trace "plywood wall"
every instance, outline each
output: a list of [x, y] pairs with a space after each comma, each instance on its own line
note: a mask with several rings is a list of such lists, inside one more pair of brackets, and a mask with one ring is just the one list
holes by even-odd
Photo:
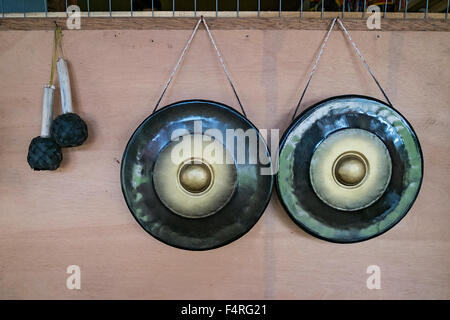
[[[42, 87], [49, 79], [53, 33], [49, 31], [5, 31], [0, 33], [0, 298], [76, 299], [81, 298], [186, 298], [264, 299], [341, 298], [345, 299], [450, 298], [450, 225], [449, 202], [450, 180], [450, 34], [446, 32], [375, 32], [353, 31], [353, 35], [393, 103], [414, 126], [423, 148], [425, 160], [425, 176], [422, 190], [412, 210], [396, 227], [378, 238], [358, 244], [340, 245], [316, 239], [299, 229], [287, 216], [275, 195], [260, 221], [246, 236], [222, 248], [204, 252], [183, 251], [160, 243], [142, 230], [129, 212], [122, 196], [119, 176], [122, 153], [130, 136], [143, 119], [149, 115], [191, 31], [141, 30], [143, 31], [66, 31], [63, 40], [64, 53], [70, 64], [75, 110], [88, 122], [90, 138], [81, 148], [64, 150], [64, 163], [57, 172], [33, 172], [25, 161], [29, 140], [40, 133]], [[305, 82], [325, 31], [246, 30], [238, 31], [213, 30], [249, 118], [260, 128], [286, 128]], [[356, 93], [382, 98], [376, 86], [342, 33], [335, 30], [301, 108], [334, 95]], [[238, 107], [205, 32], [201, 30], [161, 105], [184, 99], [199, 98], [215, 100]], [[79, 264], [82, 274], [81, 290], [67, 290], [66, 285], [66, 267]], [[374, 264], [381, 266], [381, 290], [368, 290], [366, 268]]]

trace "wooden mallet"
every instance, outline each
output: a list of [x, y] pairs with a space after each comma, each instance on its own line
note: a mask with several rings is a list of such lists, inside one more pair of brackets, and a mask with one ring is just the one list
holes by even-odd
[[32, 139], [29, 146], [27, 160], [31, 168], [35, 170], [56, 170], [59, 166], [62, 160], [62, 153], [61, 148], [50, 135], [50, 128], [53, 118], [53, 100], [55, 87], [51, 85], [44, 86], [42, 116], [41, 135]]
[[57, 68], [61, 94], [62, 114], [57, 117], [53, 122], [51, 129], [51, 133], [57, 143], [62, 147], [73, 147], [81, 145], [88, 137], [88, 131], [86, 123], [77, 114], [73, 113], [71, 92], [70, 81], [68, 71], [67, 62], [61, 58], [57, 62]]

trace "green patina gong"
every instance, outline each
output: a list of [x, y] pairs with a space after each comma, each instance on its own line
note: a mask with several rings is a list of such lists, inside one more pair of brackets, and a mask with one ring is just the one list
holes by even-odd
[[280, 143], [278, 172], [276, 186], [279, 197], [284, 207], [294, 222], [306, 231], [319, 238], [333, 242], [346, 243], [362, 241], [378, 236], [391, 228], [403, 218], [414, 203], [421, 185], [423, 174], [423, 159], [419, 141], [412, 127], [402, 115], [384, 102], [369, 97], [353, 95], [335, 97], [319, 102], [306, 110], [296, 118], [286, 131]]
[[[271, 173], [271, 165], [269, 151], [263, 138], [253, 124], [245, 117], [230, 107], [217, 102], [201, 100], [188, 100], [169, 105], [150, 115], [134, 132], [124, 151], [121, 169], [121, 181], [123, 194], [130, 211], [141, 226], [154, 237], [167, 244], [179, 248], [193, 250], [206, 250], [222, 246], [236, 240], [250, 230], [260, 217], [268, 204], [271, 195], [274, 177], [270, 174], [261, 174], [261, 170]], [[254, 136], [255, 140], [244, 144], [239, 144], [239, 132]], [[238, 135], [233, 136], [230, 143], [229, 136], [231, 130]], [[264, 161], [259, 158], [259, 154], [265, 154]], [[241, 162], [243, 154], [246, 158]]]

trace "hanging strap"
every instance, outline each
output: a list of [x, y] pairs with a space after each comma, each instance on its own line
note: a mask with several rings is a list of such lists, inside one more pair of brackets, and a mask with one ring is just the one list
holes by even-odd
[[352, 39], [349, 33], [345, 27], [341, 19], [339, 18], [338, 17], [338, 22], [344, 32], [354, 48], [366, 67], [368, 71], [384, 96], [390, 107], [393, 107], [391, 102], [387, 96], [385, 92], [381, 86], [378, 80], [377, 80], [364, 57]]
[[201, 22], [201, 18], [197, 23], [193, 31], [184, 48], [181, 55], [178, 60], [163, 90], [161, 95], [158, 100], [153, 110], [153, 114], [156, 111], [165, 93], [175, 74], [186, 52], [189, 47], [191, 42], [195, 35]]
[[58, 48], [60, 44], [61, 36], [62, 38], [62, 33], [61, 29], [57, 24], [55, 29], [54, 36], [54, 50], [52, 60], [51, 72], [49, 84], [51, 86], [53, 86], [54, 82], [54, 78], [56, 67], [57, 58], [58, 54]]
[[331, 25], [323, 41], [319, 52], [312, 70], [310, 74], [306, 85], [303, 91], [300, 99], [295, 109], [295, 111], [292, 117], [292, 121], [294, 119], [303, 99], [307, 89], [316, 70], [319, 62], [329, 38], [332, 30], [334, 27], [337, 18], [333, 18]]
[[202, 15], [201, 20], [202, 20], [207, 31], [210, 39], [216, 51], [217, 55], [229, 82], [232, 89], [234, 93], [242, 112], [245, 117], [247, 117], [246, 113], [243, 107], [236, 91], [229, 74], [225, 64], [221, 55], [212, 36], [212, 35], [208, 26], [205, 19], [204, 19]]
[[336, 22], [337, 21], [349, 40], [366, 67], [372, 77], [377, 85], [384, 96], [389, 105], [392, 107], [392, 104], [380, 84], [378, 80], [377, 80], [364, 57], [352, 39], [349, 33], [345, 27], [341, 19], [338, 17], [333, 19], [330, 28], [327, 33], [327, 34], [322, 43], [321, 48], [317, 57], [314, 65], [300, 99], [297, 105], [294, 113], [292, 117], [293, 121], [295, 117], [303, 99], [307, 89], [316, 70], [319, 62], [327, 43]]
[[199, 27], [200, 23], [203, 23], [208, 34], [212, 44], [216, 52], [227, 78], [234, 93], [239, 105], [244, 116], [247, 117], [246, 113], [243, 107], [236, 91], [235, 87], [232, 82], [231, 78], [223, 60], [222, 56], [219, 51], [215, 42], [208, 26], [205, 20], [202, 15], [196, 24], [194, 29], [183, 50], [164, 88], [161, 95], [158, 100], [153, 110], [153, 114], [156, 111], [165, 93], [168, 88], [186, 53]]

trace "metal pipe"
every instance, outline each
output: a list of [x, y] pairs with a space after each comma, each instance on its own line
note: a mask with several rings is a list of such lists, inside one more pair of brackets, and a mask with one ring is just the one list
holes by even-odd
[[408, 2], [408, 0], [406, 0], [404, 14], [404, 19], [408, 18], [407, 17]]
[[321, 20], [323, 18], [324, 14], [324, 0], [322, 0], [321, 3]]
[[450, 0], [447, 0], [447, 6], [445, 19], [447, 20], [448, 19], [448, 15], [450, 3]]
[[387, 8], [387, 0], [385, 1], [384, 10], [384, 14], [383, 18], [386, 18]]
[[300, 0], [300, 16], [302, 19], [303, 15], [303, 1], [305, 0]]
[[345, 0], [343, 0], [342, 13], [342, 17], [344, 20], [345, 10], [345, 4], [346, 4]]

